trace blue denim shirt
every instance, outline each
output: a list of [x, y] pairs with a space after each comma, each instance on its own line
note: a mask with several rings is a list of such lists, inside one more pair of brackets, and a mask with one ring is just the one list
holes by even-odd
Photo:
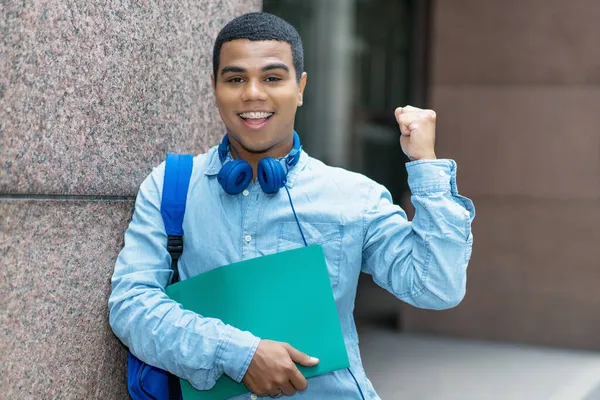
[[[324, 248], [331, 282], [352, 371], [366, 399], [379, 399], [362, 366], [353, 312], [358, 279], [361, 272], [372, 275], [375, 282], [403, 301], [420, 308], [444, 309], [456, 306], [465, 295], [467, 266], [472, 246], [471, 223], [475, 214], [472, 202], [458, 194], [456, 183], [456, 163], [451, 160], [414, 161], [407, 164], [408, 180], [416, 213], [411, 223], [401, 208], [393, 204], [389, 192], [382, 186], [362, 175], [326, 165], [303, 152], [299, 161], [289, 172], [287, 185], [308, 245], [318, 243]], [[139, 191], [132, 220], [125, 234], [125, 244], [116, 262], [109, 305], [111, 327], [119, 339], [140, 359], [184, 378], [198, 389], [210, 389], [223, 373], [240, 383], [260, 340], [253, 334], [186, 310], [167, 297], [164, 290], [171, 277], [170, 256], [166, 247], [167, 240], [160, 209], [164, 170], [164, 162], [144, 180]], [[274, 195], [265, 194], [258, 183], [252, 183], [243, 193], [233, 196], [225, 193], [218, 182], [217, 175], [222, 165], [214, 146], [207, 153], [195, 157], [184, 222], [185, 248], [178, 264], [182, 280], [220, 266], [303, 246], [303, 241], [284, 188]], [[306, 391], [296, 393], [297, 399], [362, 399], [351, 372], [346, 369], [309, 379]], [[246, 394], [236, 399], [249, 399], [252, 395]]]

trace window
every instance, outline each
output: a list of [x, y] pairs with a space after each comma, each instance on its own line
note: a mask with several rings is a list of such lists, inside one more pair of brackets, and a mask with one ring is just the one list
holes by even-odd
[[[396, 107], [408, 104], [426, 108], [426, 71], [429, 11], [429, 1], [420, 0], [263, 0], [264, 11], [280, 16], [295, 26], [302, 37], [305, 55], [305, 69], [309, 76], [302, 109], [297, 110], [296, 129], [302, 138], [304, 148], [311, 155], [331, 165], [340, 166], [365, 174], [390, 189], [395, 202], [402, 205], [410, 214], [404, 155], [399, 144], [399, 129], [393, 113]], [[396, 324], [398, 301], [388, 293], [375, 287], [371, 279], [361, 279], [359, 293], [370, 292], [358, 297], [355, 314], [360, 319], [361, 315], [371, 315]]]

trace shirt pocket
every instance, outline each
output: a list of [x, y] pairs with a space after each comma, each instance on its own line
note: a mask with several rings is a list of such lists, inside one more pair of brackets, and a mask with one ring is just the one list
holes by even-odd
[[[301, 222], [300, 224], [308, 245], [321, 245], [325, 254], [326, 262], [332, 287], [336, 287], [339, 282], [340, 264], [342, 249], [343, 225], [335, 223], [313, 223]], [[302, 236], [296, 222], [286, 222], [280, 224], [277, 245], [277, 252], [290, 250], [304, 246]]]

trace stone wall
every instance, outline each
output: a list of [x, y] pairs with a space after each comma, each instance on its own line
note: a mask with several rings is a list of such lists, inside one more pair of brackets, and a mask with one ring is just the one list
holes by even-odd
[[108, 326], [107, 302], [113, 266], [122, 242], [138, 186], [156, 164], [162, 161], [166, 152], [202, 152], [217, 142], [224, 131], [214, 105], [210, 82], [213, 42], [219, 29], [234, 16], [261, 8], [261, 1], [221, 0], [57, 1], [9, 1], [0, 3], [0, 342], [0, 397], [11, 399], [71, 398], [76, 399], [126, 399], [125, 351]]

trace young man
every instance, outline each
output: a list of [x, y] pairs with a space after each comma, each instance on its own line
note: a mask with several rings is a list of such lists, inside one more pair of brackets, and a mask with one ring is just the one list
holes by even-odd
[[[184, 222], [185, 248], [179, 262], [181, 280], [230, 263], [316, 243], [324, 248], [331, 283], [352, 368], [305, 380], [293, 362], [312, 367], [319, 361], [283, 343], [265, 340], [217, 320], [184, 310], [164, 294], [171, 275], [166, 233], [160, 212], [164, 163], [154, 170], [140, 187], [131, 224], [126, 233], [124, 247], [116, 263], [109, 302], [111, 327], [117, 335], [139, 359], [184, 378], [198, 389], [210, 389], [223, 373], [247, 386], [253, 394], [238, 397], [285, 396], [308, 399], [379, 399], [362, 367], [353, 313], [357, 282], [361, 271], [372, 275], [374, 281], [405, 302], [421, 308], [444, 309], [457, 305], [465, 295], [467, 265], [472, 247], [471, 223], [474, 217], [473, 202], [457, 194], [455, 162], [435, 159], [435, 112], [407, 106], [395, 110], [402, 149], [413, 160], [406, 165], [416, 216], [410, 223], [404, 212], [394, 204], [386, 188], [361, 175], [325, 165], [299, 149], [294, 130], [295, 112], [302, 102], [308, 75], [303, 70], [303, 47], [297, 30], [279, 18], [265, 13], [249, 13], [233, 20], [219, 33], [214, 48], [212, 85], [229, 143], [195, 157]], [[268, 156], [285, 172], [279, 183], [264, 182], [273, 164], [259, 165]], [[240, 158], [249, 164], [243, 172], [238, 171]]]

